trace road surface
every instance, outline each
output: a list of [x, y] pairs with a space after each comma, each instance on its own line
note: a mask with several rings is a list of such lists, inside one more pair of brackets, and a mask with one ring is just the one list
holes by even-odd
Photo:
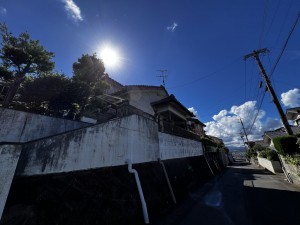
[[261, 168], [244, 162], [240, 162], [228, 167], [224, 172], [194, 192], [189, 194], [189, 198], [184, 203], [179, 206], [168, 216], [154, 224], [159, 225], [214, 225], [300, 225], [300, 186], [288, 183], [285, 179], [284, 174], [273, 174]]

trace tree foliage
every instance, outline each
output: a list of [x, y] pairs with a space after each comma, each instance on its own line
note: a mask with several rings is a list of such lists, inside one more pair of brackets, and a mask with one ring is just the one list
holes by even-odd
[[297, 153], [299, 153], [299, 149], [297, 145], [297, 138], [294, 136], [282, 136], [280, 137], [275, 137], [273, 140], [274, 146], [278, 152], [279, 154], [284, 156], [288, 154], [289, 155]]
[[20, 91], [20, 101], [26, 103], [27, 108], [28, 110], [40, 113], [59, 116], [68, 114], [68, 117], [73, 118], [77, 115], [87, 112], [90, 114], [97, 109], [101, 108], [106, 104], [100, 99], [96, 97], [102, 94], [107, 85], [101, 81], [101, 77], [104, 72], [104, 67], [101, 60], [97, 59], [95, 55], [91, 56], [87, 55], [83, 55], [77, 62], [73, 64], [73, 77], [69, 78], [62, 74], [54, 73], [56, 74], [46, 74], [44, 73], [38, 76], [30, 77], [24, 83]]
[[54, 67], [54, 62], [51, 61], [54, 55], [54, 53], [48, 51], [40, 44], [38, 40], [32, 40], [27, 32], [23, 32], [17, 37], [13, 36], [8, 30], [7, 26], [3, 23], [4, 24], [0, 24], [0, 34], [2, 38], [2, 42], [0, 52], [0, 57], [1, 61], [0, 68], [0, 78], [5, 81], [11, 81], [11, 85], [7, 95], [4, 101], [4, 105], [8, 105], [14, 97], [21, 83], [25, 81], [27, 75], [37, 75], [46, 72], [52, 71]]
[[24, 82], [23, 86], [20, 90], [20, 96], [19, 100], [27, 104], [28, 109], [37, 112], [47, 114], [60, 115], [65, 112], [69, 112], [69, 114], [75, 114], [79, 112], [80, 106], [84, 105], [88, 100], [90, 93], [90, 87], [83, 83], [77, 83], [73, 81], [69, 78], [62, 74], [55, 73], [57, 74], [43, 74], [35, 78], [28, 79]]
[[91, 55], [85, 54], [83, 54], [81, 58], [79, 58], [77, 62], [73, 63], [73, 80], [76, 82], [82, 82], [87, 84], [91, 86], [94, 86], [101, 78], [104, 74], [105, 70], [105, 68], [102, 60], [98, 58], [96, 54]]

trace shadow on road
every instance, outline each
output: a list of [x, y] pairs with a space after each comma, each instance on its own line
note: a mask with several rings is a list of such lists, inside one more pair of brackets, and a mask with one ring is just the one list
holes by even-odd
[[252, 224], [259, 225], [264, 225], [268, 224], [277, 225], [293, 225], [300, 224], [300, 206], [299, 202], [300, 198], [300, 192], [281, 190], [263, 188], [249, 187], [244, 187], [247, 196], [248, 206], [249, 213], [252, 219]]
[[196, 224], [207, 225], [292, 225], [300, 224], [300, 206], [299, 202], [300, 198], [300, 188], [285, 181], [283, 174], [275, 175], [266, 170], [251, 165], [245, 162], [237, 162], [226, 169], [224, 173], [216, 177], [201, 187], [196, 191], [190, 194], [189, 198], [184, 203], [185, 205], [179, 207], [167, 220], [161, 221], [163, 225], [192, 225]]

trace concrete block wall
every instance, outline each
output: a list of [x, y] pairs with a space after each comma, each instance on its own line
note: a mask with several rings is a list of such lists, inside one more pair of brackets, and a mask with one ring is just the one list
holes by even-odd
[[17, 170], [17, 174], [27, 176], [66, 172], [93, 169], [97, 168], [124, 165], [126, 160], [130, 159], [132, 163], [141, 163], [145, 162], [156, 161], [158, 157], [158, 131], [157, 125], [154, 121], [135, 115], [122, 118], [109, 121], [109, 122], [82, 129], [30, 143], [24, 145]]
[[10, 145], [4, 144], [6, 145], [0, 145], [0, 220], [2, 215], [2, 214], [5, 204], [10, 188], [15, 172], [16, 168], [22, 148], [21, 145]]
[[257, 156], [259, 165], [265, 168], [271, 172], [275, 174], [278, 173], [282, 172], [281, 166], [279, 162], [280, 161], [271, 161], [267, 159], [259, 157], [258, 158]]
[[26, 142], [42, 138], [61, 133], [80, 128], [89, 126], [91, 124], [82, 122], [69, 120], [41, 115], [10, 109], [4, 108], [0, 108], [0, 142]]
[[188, 139], [168, 134], [159, 132], [159, 155], [161, 160], [173, 159], [178, 158], [190, 157], [203, 155], [203, 150], [202, 143], [198, 141]]
[[18, 175], [27, 176], [66, 172], [93, 169], [97, 168], [124, 165], [129, 158], [133, 164], [157, 161], [159, 157], [163, 160], [190, 157], [203, 155], [203, 151], [201, 142], [183, 138], [159, 132], [155, 121], [136, 115], [132, 115], [124, 118], [112, 120], [108, 122], [77, 130], [60, 135], [24, 144], [17, 171]]

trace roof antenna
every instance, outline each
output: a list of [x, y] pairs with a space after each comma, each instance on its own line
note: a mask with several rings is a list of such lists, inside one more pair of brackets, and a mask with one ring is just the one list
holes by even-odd
[[165, 78], [169, 77], [166, 75], [167, 70], [166, 69], [162, 69], [160, 70], [156, 70], [159, 71], [161, 74], [156, 77], [158, 77], [162, 78], [164, 88], [165, 86]]

